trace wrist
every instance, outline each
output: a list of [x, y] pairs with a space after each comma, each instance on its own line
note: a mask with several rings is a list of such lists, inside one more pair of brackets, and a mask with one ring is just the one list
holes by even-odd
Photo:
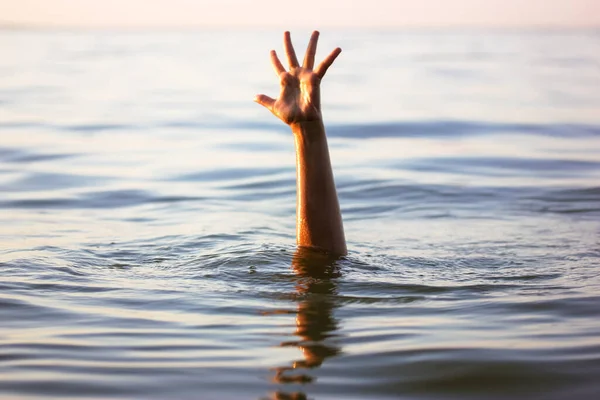
[[292, 133], [297, 137], [302, 139], [311, 141], [320, 139], [325, 137], [325, 130], [323, 122], [321, 118], [312, 120], [295, 122], [289, 124], [292, 130]]

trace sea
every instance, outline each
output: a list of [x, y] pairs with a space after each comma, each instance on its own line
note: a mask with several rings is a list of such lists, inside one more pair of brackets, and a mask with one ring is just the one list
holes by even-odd
[[[346, 257], [307, 256], [295, 246], [295, 154], [291, 130], [252, 100], [257, 92], [277, 96], [279, 83], [269, 63], [269, 49], [282, 50], [282, 32], [275, 30], [108, 30], [4, 29], [0, 35], [0, 399], [358, 399], [375, 400], [524, 399], [600, 399], [600, 30], [449, 29], [322, 30], [317, 60], [339, 45], [344, 50], [322, 81], [323, 113], [349, 251]], [[300, 58], [311, 31], [297, 29], [291, 33]]]

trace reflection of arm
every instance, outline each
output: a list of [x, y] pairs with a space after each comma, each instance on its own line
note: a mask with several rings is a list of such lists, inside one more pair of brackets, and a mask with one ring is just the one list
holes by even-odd
[[292, 267], [297, 277], [296, 292], [303, 300], [298, 303], [295, 334], [299, 340], [283, 342], [280, 346], [291, 346], [296, 347], [302, 351], [303, 359], [294, 361], [292, 366], [276, 367], [277, 372], [273, 380], [278, 383], [307, 383], [312, 382], [314, 378], [309, 371], [300, 371], [306, 369], [318, 368], [328, 358], [333, 357], [340, 353], [341, 349], [335, 341], [331, 339], [337, 336], [338, 324], [333, 312], [336, 305], [332, 298], [337, 294], [336, 280], [340, 275], [336, 262], [338, 257], [308, 249], [299, 246], [292, 260]]
[[271, 52], [271, 60], [276, 73], [280, 79], [281, 89], [279, 97], [274, 99], [265, 95], [257, 95], [255, 101], [269, 109], [272, 113], [291, 127], [296, 142], [297, 190], [297, 242], [299, 246], [318, 248], [339, 255], [347, 253], [342, 221], [329, 154], [326, 136], [321, 113], [320, 90], [320, 83], [327, 70], [342, 50], [337, 47], [314, 69], [314, 61], [319, 33], [315, 31], [311, 37], [303, 64], [300, 66], [293, 48], [289, 32], [284, 33], [284, 45], [289, 66], [289, 72], [285, 69], [274, 51]]

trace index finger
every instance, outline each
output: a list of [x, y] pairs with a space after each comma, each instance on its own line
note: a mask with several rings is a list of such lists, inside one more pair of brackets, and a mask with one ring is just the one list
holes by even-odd
[[299, 66], [299, 65], [291, 40], [291, 36], [289, 31], [284, 32], [284, 47], [287, 57], [290, 68], [295, 68]]
[[270, 54], [271, 62], [277, 76], [282, 75], [280, 74], [286, 70], [283, 66], [276, 53], [275, 50], [271, 50]]

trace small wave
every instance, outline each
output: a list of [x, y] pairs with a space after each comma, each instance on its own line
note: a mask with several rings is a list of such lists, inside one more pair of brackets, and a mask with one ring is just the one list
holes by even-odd
[[520, 202], [526, 209], [536, 212], [546, 213], [569, 214], [587, 214], [594, 215], [600, 213], [600, 187], [593, 187], [591, 188], [575, 188], [556, 190], [547, 190], [543, 191], [523, 197]]
[[78, 155], [75, 154], [63, 153], [49, 153], [33, 152], [29, 150], [18, 149], [12, 148], [0, 147], [0, 162], [7, 163], [29, 163], [46, 161], [50, 161], [74, 157]]
[[287, 168], [229, 168], [213, 170], [209, 170], [178, 176], [168, 180], [181, 181], [204, 182], [237, 180], [254, 177], [262, 177], [275, 175], [284, 172], [289, 172], [293, 170]]
[[600, 162], [562, 159], [552, 159], [546, 158], [542, 159], [507, 157], [473, 157], [449, 157], [423, 158], [407, 161], [397, 165], [398, 168], [420, 171], [447, 172], [469, 175], [492, 176], [511, 176], [520, 175], [525, 172], [530, 175], [554, 177], [567, 176], [590, 172], [600, 172]]
[[111, 191], [102, 191], [85, 193], [77, 196], [45, 199], [34, 199], [0, 200], [0, 208], [50, 209], [54, 208], [69, 209], [94, 208], [98, 209], [107, 208], [107, 209], [137, 206], [145, 204], [162, 203], [198, 202], [206, 199], [205, 197], [193, 196], [167, 196], [155, 195], [148, 191], [140, 190], [115, 190]]
[[328, 136], [352, 139], [405, 137], [440, 137], [455, 138], [461, 136], [482, 135], [494, 133], [511, 133], [558, 137], [596, 137], [600, 135], [600, 126], [577, 124], [519, 124], [495, 122], [461, 121], [409, 121], [405, 122], [399, 122], [372, 124], [335, 125], [328, 127]]
[[41, 191], [48, 190], [55, 191], [70, 188], [78, 188], [90, 186], [98, 186], [110, 180], [116, 179], [111, 177], [85, 176], [73, 174], [38, 172], [31, 174], [23, 178], [13, 181], [8, 184], [0, 186], [0, 191], [13, 192]]
[[[577, 138], [596, 137], [600, 136], [600, 126], [596, 125], [576, 123], [554, 123], [550, 124], [532, 123], [509, 123], [485, 121], [453, 120], [423, 120], [421, 121], [397, 121], [366, 124], [354, 123], [352, 125], [338, 124], [329, 125], [327, 129], [328, 136], [350, 139], [378, 138], [431, 137], [453, 138], [467, 136], [505, 133], [526, 134], [540, 136]], [[187, 120], [152, 123], [147, 125], [129, 124], [110, 124], [98, 122], [91, 122], [86, 124], [68, 125], [56, 125], [31, 121], [0, 123], [0, 130], [32, 129], [32, 128], [57, 130], [86, 133], [109, 131], [124, 131], [168, 128], [172, 129], [215, 130], [255, 130], [288, 133], [281, 124], [260, 122], [251, 120], [237, 121], [229, 119], [225, 120], [217, 120], [212, 122]]]
[[132, 125], [128, 124], [129, 125], [111, 124], [101, 124], [96, 124], [71, 125], [62, 127], [65, 129], [72, 131], [85, 133], [90, 132], [98, 132], [120, 130], [125, 130], [129, 131], [136, 127]]

